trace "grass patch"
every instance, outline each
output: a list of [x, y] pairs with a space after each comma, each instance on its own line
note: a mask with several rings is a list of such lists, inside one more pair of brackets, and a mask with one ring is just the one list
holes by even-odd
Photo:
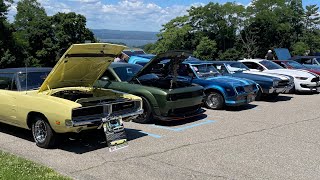
[[70, 178], [63, 176], [60, 175], [53, 170], [35, 163], [13, 155], [0, 151], [0, 180], [13, 180], [17, 179], [22, 180], [42, 180], [46, 179], [53, 180], [70, 180]]

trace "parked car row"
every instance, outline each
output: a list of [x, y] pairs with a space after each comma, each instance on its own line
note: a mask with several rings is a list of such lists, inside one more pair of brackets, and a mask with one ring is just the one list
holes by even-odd
[[105, 128], [107, 123], [113, 120], [113, 125], [117, 125], [114, 131], [120, 132], [124, 130], [122, 121], [133, 121], [141, 123], [149, 123], [156, 120], [167, 121], [179, 120], [200, 115], [206, 111], [202, 107], [209, 109], [221, 109], [227, 106], [239, 106], [246, 105], [264, 96], [272, 98], [282, 93], [287, 93], [293, 89], [297, 91], [309, 91], [320, 92], [320, 80], [318, 75], [305, 70], [297, 70], [285, 69], [274, 62], [263, 60], [219, 61], [202, 61], [194, 58], [190, 58], [190, 54], [183, 51], [172, 51], [156, 55], [131, 55], [128, 63], [112, 61], [124, 50], [124, 46], [105, 43], [73, 44], [63, 55], [54, 68], [13, 68], [0, 70], [0, 122], [24, 128], [31, 129], [35, 141], [38, 146], [44, 148], [51, 148], [61, 134], [72, 132], [78, 133], [84, 130]]

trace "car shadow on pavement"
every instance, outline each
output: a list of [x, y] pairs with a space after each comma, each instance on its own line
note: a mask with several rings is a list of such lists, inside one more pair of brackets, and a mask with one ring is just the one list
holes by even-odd
[[[100, 130], [95, 129], [95, 130], [86, 131], [76, 134], [77, 133], [63, 134], [60, 139], [60, 141], [56, 144], [58, 145], [52, 149], [60, 149], [65, 151], [72, 152], [77, 154], [81, 154], [96, 150], [98, 149], [107, 148], [107, 144], [105, 135], [102, 129]], [[17, 127], [2, 123], [0, 123], [0, 132], [6, 134], [11, 135], [18, 138], [29, 141], [35, 143], [32, 136], [32, 132], [29, 130]], [[127, 136], [127, 141], [131, 141], [148, 135], [139, 131], [141, 130], [126, 128], [125, 129]], [[35, 145], [34, 146], [36, 148], [40, 148]]]
[[[84, 131], [80, 133], [76, 134], [70, 134], [65, 137], [64, 136], [63, 142], [56, 148], [66, 151], [78, 154], [82, 154], [85, 153], [104, 148], [107, 148], [107, 143], [105, 135], [102, 129], [100, 130], [96, 130]], [[125, 129], [127, 136], [127, 141], [131, 141], [148, 135], [139, 131], [141, 130], [126, 128]]]
[[168, 121], [157, 121], [154, 123], [155, 125], [164, 126], [173, 126], [171, 127], [183, 125], [195, 122], [196, 121], [202, 120], [206, 118], [208, 116], [205, 114], [201, 114], [201, 115], [193, 117], [187, 118], [182, 120]]
[[253, 104], [246, 104], [248, 105], [238, 106], [229, 106], [225, 107], [225, 111], [240, 111], [249, 110], [257, 107], [257, 105]]
[[264, 99], [261, 99], [265, 102], [277, 102], [288, 101], [292, 99], [294, 97], [282, 95], [278, 95], [280, 96], [272, 97], [264, 97]]
[[34, 141], [32, 136], [32, 132], [29, 130], [17, 127], [2, 123], [0, 123], [0, 132], [14, 136], [19, 138], [33, 142]]

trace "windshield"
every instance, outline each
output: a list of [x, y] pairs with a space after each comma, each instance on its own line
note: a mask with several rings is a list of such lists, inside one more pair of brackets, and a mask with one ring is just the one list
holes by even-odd
[[203, 78], [206, 77], [214, 76], [219, 75], [219, 73], [216, 68], [215, 68], [213, 64], [201, 64], [199, 65], [192, 65], [193, 70], [197, 73], [198, 76]]
[[242, 72], [250, 69], [247, 67], [247, 66], [240, 62], [231, 62], [226, 64], [226, 68], [231, 72]]
[[279, 69], [283, 69], [284, 68], [279, 65], [273, 62], [266, 60], [261, 61], [259, 62], [269, 70]]
[[287, 62], [289, 66], [291, 66], [295, 69], [305, 69], [306, 67], [299, 63], [294, 61], [289, 61]]
[[18, 75], [19, 83], [20, 81], [21, 90], [32, 90], [39, 89], [42, 84], [50, 72], [48, 71], [44, 71], [46, 72], [28, 72], [27, 74], [25, 73], [19, 73]]
[[122, 81], [127, 81], [131, 80], [134, 75], [138, 72], [139, 72], [142, 67], [143, 66], [137, 65], [132, 65], [128, 64], [128, 66], [125, 66], [113, 67], [113, 69], [121, 80]]

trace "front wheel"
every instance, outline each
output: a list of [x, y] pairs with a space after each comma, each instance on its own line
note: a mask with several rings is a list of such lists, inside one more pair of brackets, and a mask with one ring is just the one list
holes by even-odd
[[40, 117], [35, 117], [33, 121], [31, 129], [32, 131], [33, 137], [37, 146], [43, 148], [51, 148], [53, 145], [54, 147], [56, 137], [55, 132], [54, 132], [49, 124], [44, 118]]
[[143, 97], [141, 97], [143, 102], [143, 110], [144, 110], [143, 114], [139, 115], [135, 120], [132, 121], [139, 123], [149, 123], [153, 122], [153, 116], [152, 109], [151, 105], [147, 99]]
[[207, 108], [212, 109], [219, 110], [217, 109], [222, 109], [224, 106], [224, 100], [223, 96], [219, 93], [215, 92], [210, 92], [206, 93], [206, 94], [204, 103]]

